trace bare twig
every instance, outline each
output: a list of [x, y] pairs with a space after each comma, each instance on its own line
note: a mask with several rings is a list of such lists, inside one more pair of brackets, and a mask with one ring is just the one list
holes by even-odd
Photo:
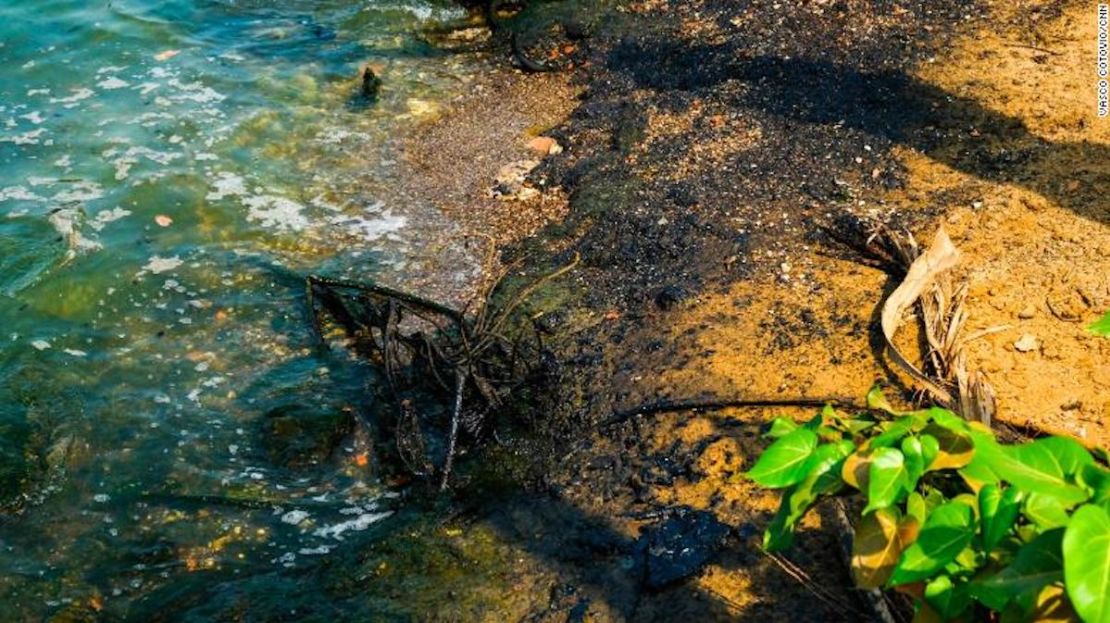
[[455, 455], [458, 433], [459, 423], [461, 416], [464, 389], [466, 376], [462, 369], [456, 369], [455, 376], [455, 398], [448, 439], [448, 447], [445, 459], [440, 486], [441, 491], [447, 489]]
[[717, 410], [726, 408], [753, 407], [822, 407], [829, 404], [856, 409], [863, 409], [867, 408], [851, 398], [834, 396], [808, 397], [786, 398], [762, 397], [702, 400], [662, 400], [646, 403], [633, 408], [616, 412], [608, 419], [601, 423], [601, 428], [610, 427], [641, 415], [647, 416], [665, 413], [698, 410]]

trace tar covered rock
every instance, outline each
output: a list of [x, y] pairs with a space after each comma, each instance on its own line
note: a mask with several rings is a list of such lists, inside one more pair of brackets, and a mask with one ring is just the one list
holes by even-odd
[[646, 547], [646, 569], [645, 584], [650, 589], [658, 589], [691, 576], [699, 572], [718, 550], [729, 531], [728, 527], [719, 521], [710, 513], [702, 511], [689, 511], [674, 514], [658, 526], [651, 529], [640, 538]]

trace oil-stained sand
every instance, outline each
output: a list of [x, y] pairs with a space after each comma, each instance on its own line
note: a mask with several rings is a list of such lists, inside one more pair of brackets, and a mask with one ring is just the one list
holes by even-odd
[[[809, 416], [806, 409], [742, 409], [656, 414], [597, 430], [612, 413], [660, 399], [859, 396], [879, 379], [902, 401], [913, 399], [913, 387], [883, 359], [877, 312], [898, 279], [872, 267], [825, 233], [845, 215], [869, 217], [910, 229], [923, 241], [943, 224], [965, 256], [956, 276], [970, 284], [968, 332], [1011, 325], [969, 343], [970, 366], [985, 371], [999, 396], [999, 420], [1078, 435], [1091, 444], [1108, 444], [1109, 342], [1086, 333], [1083, 327], [1110, 307], [1110, 206], [1107, 202], [1110, 124], [1094, 117], [1094, 14], [1084, 3], [797, 2], [651, 1], [631, 3], [581, 47], [586, 58], [579, 101], [567, 120], [550, 131], [567, 151], [544, 162], [536, 174], [570, 201], [564, 219], [521, 246], [562, 265], [573, 250], [582, 254], [582, 266], [538, 304], [559, 348], [562, 406], [552, 417], [568, 421], [572, 442], [548, 463], [535, 494], [518, 496], [474, 520], [526, 560], [515, 585], [542, 594], [522, 608], [532, 620], [860, 620], [867, 607], [854, 596], [837, 539], [818, 512], [809, 517], [790, 558], [807, 577], [803, 582], [760, 552], [759, 537], [778, 501], [738, 476], [765, 446], [759, 427], [775, 415]], [[664, 586], [651, 585], [653, 564], [669, 556], [662, 534], [704, 511], [730, 530], [723, 540], [695, 530], [687, 545], [707, 550], [708, 565]], [[920, 357], [911, 324], [899, 345]], [[1013, 345], [1028, 334], [1037, 345], [1024, 353]]]

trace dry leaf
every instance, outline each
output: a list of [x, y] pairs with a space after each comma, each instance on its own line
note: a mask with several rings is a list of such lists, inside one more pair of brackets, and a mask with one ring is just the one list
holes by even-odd
[[964, 467], [970, 463], [974, 454], [974, 444], [970, 436], [959, 434], [947, 428], [931, 423], [923, 429], [922, 434], [932, 435], [937, 440], [939, 447], [939, 452], [927, 469], [931, 470], [958, 469]]
[[883, 306], [881, 317], [881, 325], [887, 344], [887, 350], [892, 359], [918, 382], [925, 387], [942, 403], [952, 404], [952, 397], [948, 391], [937, 384], [912, 364], [898, 351], [893, 342], [895, 334], [902, 323], [905, 311], [915, 303], [927, 287], [934, 282], [937, 276], [955, 266], [959, 260], [959, 253], [942, 227], [937, 232], [929, 248], [912, 262], [903, 281], [888, 298]]
[[862, 491], [866, 491], [869, 481], [870, 457], [856, 452], [846, 458], [842, 468], [841, 475], [843, 480], [848, 484]]
[[1078, 622], [1079, 618], [1065, 594], [1064, 588], [1061, 584], [1054, 583], [1046, 586], [1038, 593], [1029, 620], [1039, 623], [1053, 623]]
[[909, 518], [900, 524], [896, 513], [887, 507], [863, 517], [857, 527], [853, 540], [851, 568], [856, 584], [862, 588], [882, 588], [889, 579], [903, 551], [911, 542], [907, 539], [916, 534], [916, 520]]

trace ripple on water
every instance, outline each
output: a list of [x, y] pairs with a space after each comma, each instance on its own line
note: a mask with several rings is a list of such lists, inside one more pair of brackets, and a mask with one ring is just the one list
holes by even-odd
[[[291, 277], [312, 271], [405, 283], [423, 266], [419, 252], [429, 238], [448, 239], [454, 226], [428, 207], [409, 200], [395, 171], [392, 135], [412, 118], [411, 101], [435, 103], [466, 88], [466, 59], [433, 54], [408, 31], [422, 21], [459, 17], [449, 2], [278, 0], [263, 3], [123, 0], [93, 5], [60, 0], [7, 0], [0, 23], [0, 210], [0, 434], [0, 467], [35, 456], [45, 468], [21, 473], [22, 491], [0, 500], [23, 507], [19, 519], [0, 525], [0, 620], [39, 618], [96, 594], [111, 615], [196, 571], [222, 569], [250, 573], [308, 565], [374, 534], [401, 507], [399, 498], [376, 482], [366, 430], [359, 425], [329, 452], [296, 469], [273, 462], [262, 444], [260, 421], [267, 411], [292, 403], [348, 410], [365, 405], [368, 371], [355, 359], [318, 353], [305, 327], [299, 280]], [[360, 62], [379, 61], [386, 84], [379, 104], [366, 110], [350, 106]], [[466, 260], [448, 263], [453, 271], [472, 271]]]

